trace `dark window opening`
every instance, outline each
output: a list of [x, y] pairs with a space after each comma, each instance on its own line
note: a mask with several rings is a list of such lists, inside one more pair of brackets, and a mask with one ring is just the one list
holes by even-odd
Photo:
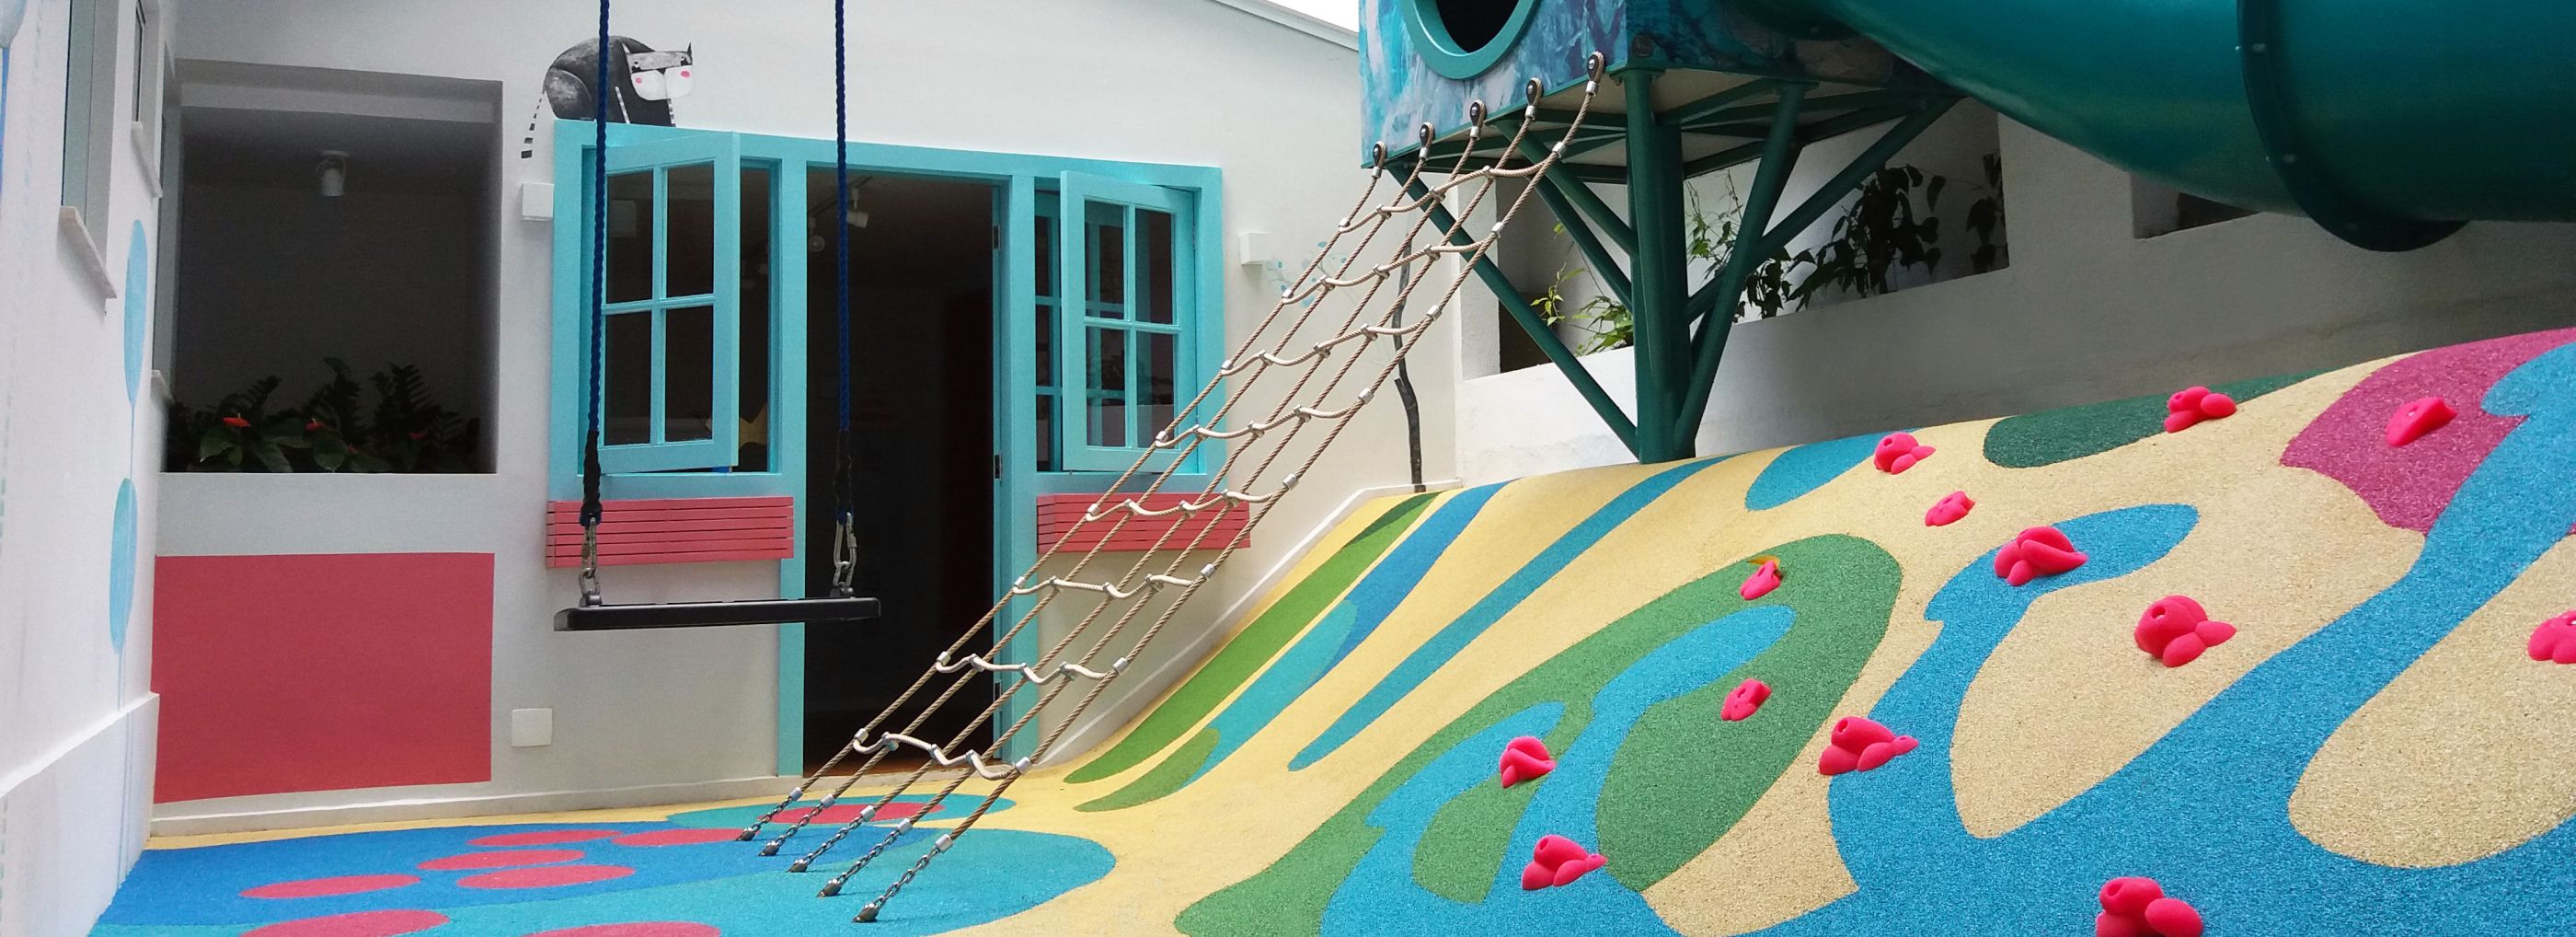
[[1442, 28], [1460, 51], [1472, 53], [1485, 47], [1498, 37], [1516, 10], [1526, 0], [1432, 0]]

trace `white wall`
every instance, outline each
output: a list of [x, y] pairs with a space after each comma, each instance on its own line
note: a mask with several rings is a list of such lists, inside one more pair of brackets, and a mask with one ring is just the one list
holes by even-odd
[[[148, 690], [150, 564], [136, 562], [130, 621], [121, 649], [110, 636], [112, 518], [121, 483], [131, 477], [138, 492], [137, 553], [149, 557], [157, 485], [152, 466], [160, 431], [156, 391], [147, 379], [128, 387], [124, 298], [131, 234], [142, 220], [147, 241], [156, 238], [153, 183], [130, 132], [129, 86], [104, 90], [117, 104], [111, 133], [105, 217], [83, 217], [86, 228], [105, 232], [106, 256], [90, 260], [91, 246], [60, 227], [68, 2], [38, 0], [8, 46], [10, 65], [0, 128], [0, 357], [0, 936], [84, 934], [139, 851], [151, 778], [156, 699]], [[102, 44], [118, 76], [131, 75], [131, 40]], [[165, 22], [176, 20], [174, 0], [161, 0]], [[117, 21], [131, 22], [132, 0], [124, 0]], [[144, 304], [150, 306], [148, 260]]]
[[[1698, 439], [1699, 453], [1719, 454], [2149, 394], [2200, 384], [2348, 364], [2401, 352], [2576, 322], [2576, 225], [2476, 224], [2444, 243], [2409, 254], [2376, 254], [2346, 246], [2302, 219], [2268, 214], [2141, 240], [2134, 236], [2131, 181], [2126, 173], [2008, 120], [2000, 128], [2012, 242], [2007, 269], [1735, 326]], [[1469, 379], [1455, 387], [1459, 466], [1469, 483], [1631, 460], [1553, 366]], [[1624, 348], [1585, 359], [1595, 376], [1633, 413], [1634, 367]], [[1467, 316], [1466, 373], [1490, 373], [1490, 317]], [[1839, 142], [1812, 147], [1788, 194], [1793, 199], [1834, 168], [1822, 162]], [[1964, 254], [1967, 239], [1945, 222], [1945, 245]], [[1468, 308], [1488, 308], [1491, 299], [1476, 289]]]
[[[448, 812], [525, 804], [529, 795], [745, 778], [770, 773], [775, 639], [767, 629], [728, 629], [718, 634], [556, 635], [546, 629], [551, 610], [575, 598], [570, 574], [540, 570], [536, 521], [546, 496], [549, 228], [518, 220], [514, 200], [499, 223], [495, 476], [475, 478], [371, 479], [172, 477], [164, 553], [359, 550], [482, 550], [497, 554], [494, 711], [549, 705], [557, 710], [554, 746], [512, 750], [498, 731], [489, 784], [250, 798], [163, 811], [165, 815], [323, 811], [406, 798], [439, 802], [401, 809]], [[853, 137], [867, 141], [1216, 166], [1224, 170], [1226, 229], [1270, 231], [1286, 261], [1300, 266], [1366, 182], [1350, 160], [1359, 83], [1352, 49], [1211, 0], [961, 0], [937, 4], [864, 4], [852, 22]], [[550, 172], [543, 127], [536, 159], [518, 161], [518, 138], [551, 58], [594, 31], [593, 7], [494, 0], [399, 4], [336, 0], [238, 0], [178, 37], [181, 57], [492, 80], [505, 83], [504, 200]], [[693, 43], [699, 65], [693, 92], [676, 103], [683, 127], [827, 138], [831, 130], [830, 5], [819, 0], [765, 3], [739, 9], [683, 0], [627, 0], [616, 5], [616, 30], [661, 48]], [[1163, 643], [1180, 653], [1203, 648], [1228, 609], [1329, 521], [1349, 492], [1407, 481], [1402, 412], [1390, 402], [1360, 417], [1341, 448], [1300, 485], [1300, 507], [1269, 523]], [[774, 566], [611, 570], [620, 600], [774, 595]], [[1270, 291], [1259, 272], [1228, 260], [1228, 320], [1241, 328], [1270, 311]], [[1448, 475], [1450, 414], [1435, 403], [1423, 419], [1431, 478]], [[1446, 387], [1455, 379], [1446, 357], [1414, 366], [1422, 387]], [[281, 518], [246, 504], [308, 498]], [[661, 677], [651, 694], [633, 689], [639, 671]]]

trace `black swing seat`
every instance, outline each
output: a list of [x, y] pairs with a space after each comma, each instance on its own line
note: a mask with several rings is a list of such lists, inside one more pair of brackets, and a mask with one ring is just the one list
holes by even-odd
[[771, 599], [707, 602], [611, 605], [578, 605], [558, 611], [553, 629], [559, 632], [609, 631], [668, 628], [859, 621], [880, 618], [880, 601], [874, 597], [839, 597]]

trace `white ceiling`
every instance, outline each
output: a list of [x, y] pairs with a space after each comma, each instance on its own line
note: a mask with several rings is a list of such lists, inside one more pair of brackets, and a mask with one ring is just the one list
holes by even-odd
[[187, 106], [182, 112], [183, 170], [188, 183], [285, 188], [319, 186], [315, 175], [323, 150], [347, 151], [346, 187], [353, 192], [450, 191], [460, 195], [478, 193], [500, 150], [493, 124], [320, 112]]

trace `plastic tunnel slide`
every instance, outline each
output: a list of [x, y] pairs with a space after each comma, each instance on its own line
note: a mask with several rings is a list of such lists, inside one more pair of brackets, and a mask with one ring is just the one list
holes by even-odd
[[2229, 204], [2310, 216], [2347, 241], [2385, 251], [2423, 246], [2470, 220], [2576, 221], [2576, 4], [2561, 0], [2499, 0], [2469, 5], [2419, 0], [1755, 0], [1740, 5], [1773, 25], [1811, 35], [1853, 30], [2025, 124], [2141, 175]]

